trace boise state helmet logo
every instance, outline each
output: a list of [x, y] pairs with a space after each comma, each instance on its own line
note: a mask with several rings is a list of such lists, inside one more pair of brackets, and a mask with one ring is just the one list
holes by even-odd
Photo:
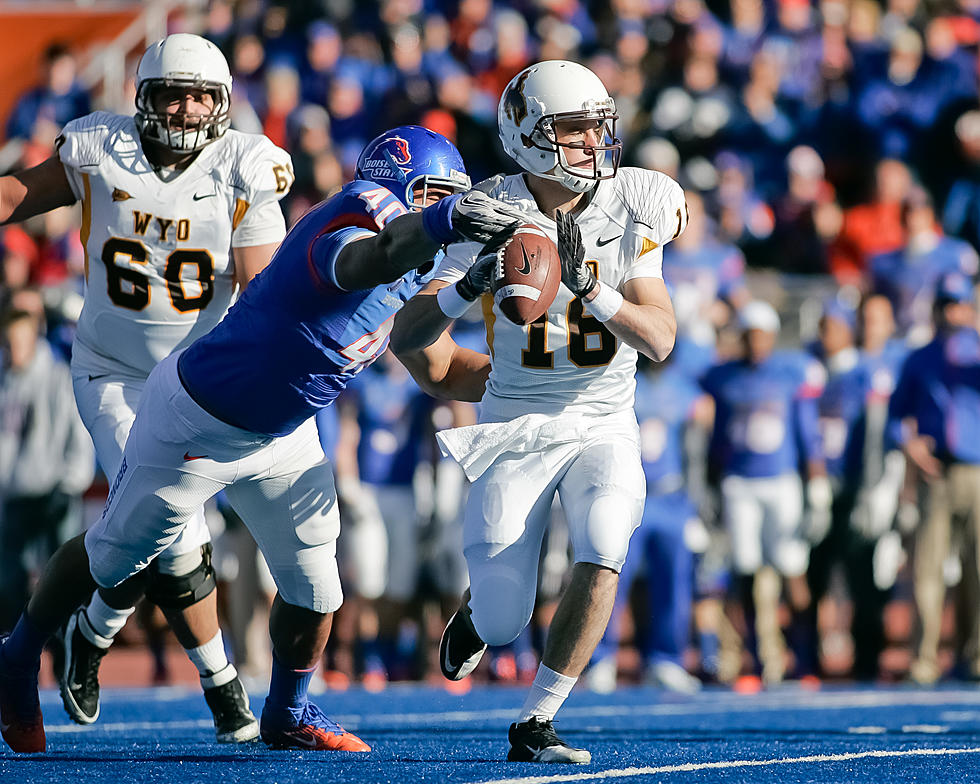
[[406, 182], [406, 173], [411, 170], [412, 153], [408, 141], [400, 136], [392, 136], [384, 139], [376, 145], [369, 157], [362, 161], [359, 167], [360, 176], [365, 176], [375, 180], [387, 178], [402, 182]]
[[420, 126], [406, 125], [391, 129], [379, 135], [364, 148], [357, 162], [356, 175], [357, 179], [373, 182], [388, 189], [406, 206], [422, 207], [426, 187], [436, 184], [445, 185], [457, 190], [464, 190], [470, 187], [463, 162], [456, 147], [447, 138]]
[[392, 157], [395, 163], [399, 165], [406, 165], [411, 162], [412, 158], [408, 143], [405, 139], [396, 136], [389, 139], [392, 144], [390, 151]]

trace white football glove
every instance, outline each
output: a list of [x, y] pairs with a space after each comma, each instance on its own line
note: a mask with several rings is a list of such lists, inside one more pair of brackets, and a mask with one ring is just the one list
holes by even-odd
[[875, 540], [891, 529], [897, 513], [900, 493], [905, 473], [905, 458], [898, 450], [887, 453], [885, 457], [884, 471], [880, 479], [874, 485], [861, 491], [851, 515], [850, 521], [853, 529], [868, 540]]
[[485, 244], [495, 240], [501, 241], [510, 237], [513, 233], [524, 221], [524, 217], [515, 209], [491, 197], [479, 190], [472, 189], [460, 197], [453, 206], [451, 218], [453, 229], [465, 239]]
[[890, 589], [895, 583], [899, 571], [906, 560], [906, 555], [902, 546], [900, 534], [896, 531], [888, 531], [877, 540], [874, 547], [872, 559], [873, 579], [876, 587], [883, 591]]
[[825, 476], [815, 476], [808, 481], [806, 487], [806, 495], [807, 507], [805, 527], [806, 538], [813, 545], [819, 544], [829, 532], [831, 525], [831, 508], [833, 496], [829, 479]]

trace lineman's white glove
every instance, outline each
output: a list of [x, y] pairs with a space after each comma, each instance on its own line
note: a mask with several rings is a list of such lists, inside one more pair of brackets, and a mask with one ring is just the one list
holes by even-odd
[[829, 479], [825, 476], [815, 476], [808, 481], [806, 487], [806, 495], [807, 507], [805, 531], [807, 538], [811, 544], [815, 545], [821, 542], [829, 532], [831, 524], [831, 506], [833, 498]]
[[901, 452], [895, 450], [888, 453], [885, 458], [883, 475], [874, 485], [862, 491], [852, 512], [850, 521], [853, 529], [868, 540], [875, 540], [892, 528], [898, 507], [900, 492], [905, 473], [905, 459]]

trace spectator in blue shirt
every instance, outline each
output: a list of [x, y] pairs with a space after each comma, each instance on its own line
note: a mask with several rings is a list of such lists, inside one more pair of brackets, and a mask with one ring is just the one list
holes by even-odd
[[43, 58], [43, 83], [23, 94], [17, 101], [8, 119], [6, 130], [7, 139], [28, 140], [31, 136], [35, 124], [40, 118], [51, 122], [60, 128], [69, 121], [90, 113], [91, 109], [89, 95], [76, 81], [77, 63], [71, 51], [64, 44], [53, 44], [45, 52]]
[[[745, 283], [745, 260], [739, 248], [716, 238], [714, 223], [705, 213], [703, 200], [698, 193], [689, 190], [687, 197], [689, 216], [688, 229], [664, 250], [663, 269], [664, 279], [670, 289], [678, 326], [678, 332], [703, 344], [713, 340], [715, 328], [723, 326], [729, 319], [732, 309], [736, 309], [749, 299]], [[705, 330], [711, 338], [704, 337]]]
[[909, 158], [923, 132], [927, 130], [941, 102], [945, 100], [944, 86], [930, 77], [923, 65], [923, 44], [920, 34], [911, 28], [905, 28], [898, 31], [893, 38], [885, 71], [868, 81], [866, 86], [856, 97], [856, 110], [869, 138], [876, 140], [878, 154], [882, 157], [893, 157], [905, 160]]
[[938, 224], [931, 198], [923, 188], [914, 185], [902, 205], [902, 221], [906, 234], [906, 243], [897, 250], [873, 256], [869, 263], [872, 292], [886, 295], [892, 304], [899, 332], [913, 345], [923, 345], [931, 337], [933, 301], [937, 283], [947, 273], [958, 272], [972, 279], [978, 272], [978, 259], [976, 251], [967, 243], [956, 238], [944, 236]]
[[731, 20], [725, 31], [723, 55], [721, 65], [727, 81], [737, 87], [742, 87], [748, 80], [751, 63], [755, 55], [764, 44], [767, 25], [766, 6], [761, 0], [733, 0], [730, 5]]
[[942, 220], [945, 231], [951, 235], [964, 239], [976, 249], [980, 250], [980, 110], [974, 109], [964, 112], [956, 121], [954, 127], [957, 146], [962, 157], [950, 166], [956, 166], [957, 175], [945, 200]]
[[318, 20], [311, 24], [307, 30], [307, 39], [306, 58], [301, 71], [302, 95], [304, 101], [322, 106], [326, 103], [330, 85], [335, 75], [343, 50], [341, 37], [335, 26], [326, 21]]

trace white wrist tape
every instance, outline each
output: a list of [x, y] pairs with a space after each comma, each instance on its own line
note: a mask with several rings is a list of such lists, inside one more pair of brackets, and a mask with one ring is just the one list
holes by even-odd
[[598, 282], [599, 289], [598, 293], [592, 300], [584, 303], [589, 313], [601, 322], [605, 322], [612, 318], [619, 310], [623, 303], [623, 297], [616, 289]]
[[447, 317], [455, 319], [461, 317], [471, 306], [472, 302], [462, 297], [458, 292], [455, 283], [439, 289], [436, 295], [437, 302], [441, 310]]

